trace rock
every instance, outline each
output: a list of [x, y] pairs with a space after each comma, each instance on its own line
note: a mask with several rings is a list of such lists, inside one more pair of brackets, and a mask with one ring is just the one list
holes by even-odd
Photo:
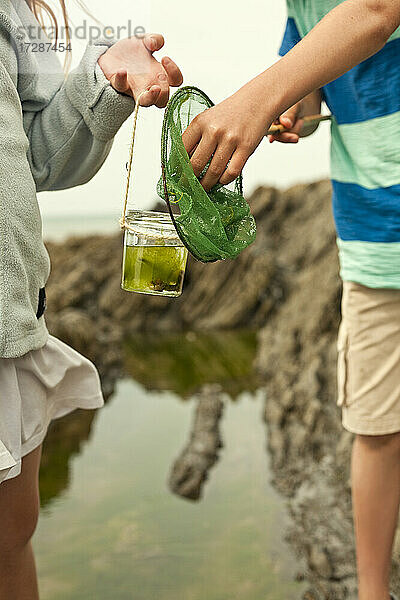
[[286, 436], [282, 435], [281, 430], [277, 427], [269, 429], [268, 446], [273, 458], [274, 468], [277, 470], [282, 467], [285, 462], [286, 456]]
[[281, 424], [284, 414], [284, 408], [275, 398], [271, 399], [267, 398], [265, 404], [265, 411], [264, 415], [267, 422], [272, 425], [273, 424], [278, 426]]
[[308, 433], [313, 431], [317, 422], [319, 416], [321, 416], [321, 404], [315, 399], [311, 399], [306, 408], [302, 419]]
[[333, 570], [326, 548], [320, 548], [317, 546], [312, 546], [309, 555], [309, 560], [310, 568], [316, 572], [319, 576], [325, 579], [330, 579], [333, 574]]
[[53, 334], [61, 338], [70, 345], [75, 348], [80, 348], [84, 354], [89, 355], [93, 353], [93, 347], [96, 341], [96, 328], [95, 324], [88, 314], [82, 310], [74, 308], [67, 308], [61, 310], [58, 315], [55, 323], [52, 329]]

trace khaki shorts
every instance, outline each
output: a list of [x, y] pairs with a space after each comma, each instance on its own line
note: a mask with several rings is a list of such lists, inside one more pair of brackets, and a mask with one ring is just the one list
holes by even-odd
[[338, 342], [338, 405], [342, 407], [342, 425], [350, 432], [367, 435], [382, 435], [400, 431], [400, 290], [392, 289], [372, 289], [353, 282], [344, 282], [342, 302], [342, 320], [339, 331]]

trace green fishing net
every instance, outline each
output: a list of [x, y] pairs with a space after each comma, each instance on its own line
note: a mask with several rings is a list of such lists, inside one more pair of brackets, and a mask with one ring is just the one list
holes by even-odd
[[[211, 262], [223, 259], [233, 259], [256, 239], [256, 224], [249, 207], [243, 196], [241, 176], [230, 186], [217, 185], [207, 194], [194, 173], [189, 158], [182, 141], [182, 135], [194, 117], [214, 105], [210, 99], [200, 90], [194, 87], [184, 87], [177, 91], [170, 100], [165, 112], [162, 135], [162, 175], [157, 188], [158, 194], [166, 201], [177, 232], [181, 240], [195, 258], [203, 262]], [[172, 205], [177, 206], [180, 214], [174, 214]]]

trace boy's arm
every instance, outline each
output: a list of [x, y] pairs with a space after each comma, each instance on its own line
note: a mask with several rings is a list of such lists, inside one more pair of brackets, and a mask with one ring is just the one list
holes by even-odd
[[202, 182], [205, 188], [209, 189], [219, 181], [223, 184], [233, 181], [242, 170], [249, 157], [257, 147], [275, 118], [310, 93], [340, 76], [381, 49], [400, 23], [400, 0], [345, 0], [325, 16], [293, 49], [266, 71], [251, 81], [225, 101], [199, 115], [191, 124], [183, 138], [186, 149], [192, 156], [192, 164], [195, 172], [198, 176], [213, 156], [210, 166]]
[[287, 128], [287, 131], [269, 136], [269, 142], [278, 141], [284, 143], [297, 143], [299, 139], [310, 135], [316, 131], [318, 124], [304, 125], [303, 117], [319, 114], [321, 109], [322, 97], [320, 90], [315, 90], [286, 111], [276, 120], [276, 124], [280, 124]]

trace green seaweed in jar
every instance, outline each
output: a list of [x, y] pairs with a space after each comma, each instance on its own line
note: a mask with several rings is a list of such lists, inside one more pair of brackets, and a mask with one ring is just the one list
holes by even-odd
[[124, 246], [122, 286], [124, 290], [140, 293], [176, 297], [181, 295], [188, 251], [182, 246], [139, 246]]

